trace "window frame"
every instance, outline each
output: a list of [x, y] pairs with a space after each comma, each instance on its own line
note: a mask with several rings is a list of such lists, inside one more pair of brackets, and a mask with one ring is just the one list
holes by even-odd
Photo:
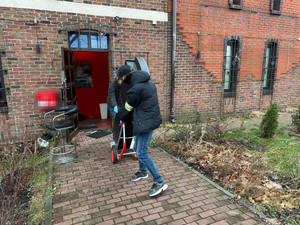
[[235, 5], [234, 0], [229, 0], [229, 5], [231, 9], [236, 9], [241, 10], [243, 7], [243, 0], [240, 0], [240, 4], [236, 4]]
[[275, 0], [271, 0], [270, 3], [270, 8], [271, 14], [277, 15], [281, 15], [283, 1], [281, 0], [277, 0], [280, 1], [280, 7], [279, 8], [281, 9], [277, 10], [274, 10], [274, 4]]
[[[108, 46], [109, 38], [107, 34], [98, 31], [90, 30], [81, 30], [77, 31], [69, 31], [68, 34], [68, 45], [70, 49], [77, 50], [81, 50], [98, 51], [103, 51], [107, 52], [108, 50]], [[102, 37], [106, 37], [107, 41], [107, 48], [101, 48], [101, 40], [100, 43], [100, 47], [98, 48], [92, 48], [92, 44], [91, 37], [92, 35], [96, 35], [101, 38]], [[77, 34], [77, 39], [79, 40], [78, 45], [78, 47], [71, 47], [70, 38], [71, 34], [72, 36], [73, 34]], [[88, 45], [87, 47], [82, 48], [80, 44], [80, 36], [82, 35], [87, 35], [87, 39]]]
[[[264, 56], [263, 61], [262, 76], [263, 90], [263, 94], [272, 94], [273, 92], [274, 82], [276, 79], [277, 75], [278, 63], [279, 49], [280, 41], [277, 39], [268, 39], [265, 41]], [[272, 49], [270, 50], [272, 57], [269, 57], [268, 62], [267, 59], [267, 53], [270, 45], [272, 46], [276, 46], [276, 50]], [[272, 59], [274, 59], [274, 56], [276, 61], [275, 61], [272, 66]], [[267, 81], [266, 81], [265, 80], [265, 76], [267, 77]], [[267, 70], [267, 76], [266, 73], [266, 68]], [[266, 67], [266, 65], [267, 63], [268, 67]], [[265, 85], [265, 81], [266, 83], [266, 87]]]
[[[2, 53], [4, 53], [6, 52], [2, 50], [1, 52], [0, 50], [0, 92], [2, 92], [3, 96], [2, 95], [2, 99], [0, 99], [0, 113], [4, 113], [8, 112], [7, 102], [6, 91], [5, 85], [4, 82], [4, 74], [5, 70], [3, 70], [2, 63]], [[0, 96], [1, 98], [1, 94]]]
[[[241, 55], [241, 51], [242, 41], [240, 37], [236, 36], [229, 36], [224, 39], [223, 64], [222, 81], [223, 84], [224, 92], [224, 97], [232, 97], [236, 96], [236, 88], [238, 81], [239, 83], [240, 71]], [[227, 63], [227, 47], [230, 42], [233, 42], [234, 44], [238, 43], [238, 46], [234, 46], [232, 47], [230, 58], [231, 56], [229, 72], [230, 70], [229, 79], [229, 88], [225, 90], [226, 82], [226, 73], [228, 69], [227, 68], [228, 64]], [[232, 59], [233, 59], [233, 54], [231, 53], [234, 53], [234, 59], [237, 59], [238, 61], [234, 63]]]

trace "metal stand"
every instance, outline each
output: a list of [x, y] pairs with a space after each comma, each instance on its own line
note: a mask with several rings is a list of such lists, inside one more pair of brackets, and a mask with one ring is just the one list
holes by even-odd
[[58, 131], [60, 136], [60, 140], [61, 142], [60, 146], [55, 147], [51, 148], [51, 153], [53, 156], [53, 163], [56, 164], [64, 164], [72, 161], [75, 159], [75, 155], [72, 153], [75, 149], [76, 151], [76, 146], [72, 145], [65, 145], [64, 139], [61, 131]]

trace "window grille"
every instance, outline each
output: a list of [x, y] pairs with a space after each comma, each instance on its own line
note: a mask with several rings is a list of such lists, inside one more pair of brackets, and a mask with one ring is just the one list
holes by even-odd
[[229, 5], [231, 9], [242, 9], [243, 5], [243, 0], [229, 0]]
[[96, 31], [87, 31], [82, 30], [78, 31], [70, 31], [68, 34], [69, 47], [73, 49], [100, 49], [107, 50], [108, 48], [108, 36], [104, 33]]
[[277, 70], [279, 47], [279, 41], [276, 39], [268, 39], [265, 43], [264, 57], [263, 66], [262, 80], [263, 82], [263, 94], [270, 94], [273, 92], [273, 88], [274, 80], [276, 80]]
[[230, 37], [225, 38], [224, 49], [223, 71], [224, 95], [226, 97], [236, 96], [236, 87], [237, 83], [239, 80], [240, 67], [241, 55], [241, 39], [238, 37], [234, 36], [230, 36]]
[[271, 4], [270, 11], [271, 9], [271, 14], [274, 14], [281, 15], [282, 5], [282, 0], [271, 0]]
[[0, 113], [3, 112], [7, 112], [7, 107], [6, 92], [5, 92], [6, 90], [4, 84], [4, 70], [2, 68], [2, 63], [1, 52], [0, 55]]

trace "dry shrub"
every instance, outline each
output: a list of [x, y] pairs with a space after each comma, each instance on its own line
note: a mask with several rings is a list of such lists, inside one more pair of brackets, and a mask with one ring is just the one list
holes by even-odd
[[171, 151], [177, 155], [183, 156], [187, 162], [191, 164], [195, 167], [203, 171], [213, 179], [221, 182], [226, 187], [239, 194], [249, 196], [252, 191], [263, 182], [266, 169], [261, 164], [261, 157], [254, 157], [238, 146], [232, 145], [224, 139], [226, 127], [221, 126], [221, 121], [218, 119], [212, 119], [202, 126], [203, 125], [195, 125], [177, 126], [169, 137], [166, 137], [162, 140], [160, 142], [165, 148], [172, 149]]
[[32, 137], [25, 131], [19, 138], [18, 143], [14, 140], [10, 140], [10, 143], [15, 143], [4, 146], [0, 146], [0, 194], [0, 224], [23, 224], [27, 223], [28, 217], [28, 211], [30, 204], [31, 195], [30, 190], [29, 180], [32, 174], [32, 171], [37, 148], [35, 142], [30, 141], [36, 139]]
[[259, 164], [258, 159], [251, 156], [239, 147], [230, 145], [224, 137], [226, 128], [221, 125], [221, 121], [217, 118], [209, 121], [203, 125], [190, 125], [180, 126], [175, 128], [173, 134], [163, 140], [163, 145], [168, 145], [167, 147], [172, 149], [173, 153], [178, 154], [185, 157], [188, 163], [193, 164], [193, 165], [209, 174], [213, 180], [218, 180], [228, 188], [235, 190], [239, 193], [245, 194], [252, 188], [260, 184], [259, 182], [263, 180], [264, 170]]
[[272, 184], [278, 182], [272, 179], [269, 175], [275, 173], [265, 167], [267, 158], [264, 151], [256, 151], [257, 154], [254, 156], [244, 150], [237, 140], [233, 145], [224, 137], [226, 128], [222, 126], [219, 119], [214, 119], [205, 124], [184, 125], [169, 127], [172, 132], [167, 132], [169, 135], [157, 140], [158, 144], [174, 154], [178, 155], [190, 165], [204, 173], [213, 180], [218, 181], [226, 188], [232, 191], [238, 197], [242, 197], [252, 203], [269, 206], [271, 203], [279, 207], [267, 215], [273, 216], [272, 213], [279, 214], [275, 216], [280, 219], [289, 217], [296, 221], [300, 221], [299, 214], [299, 199], [300, 201], [299, 191], [286, 188], [279, 189]]
[[274, 183], [281, 184], [279, 180], [274, 179], [274, 171], [267, 168], [263, 165], [268, 165], [266, 153], [256, 145], [252, 146], [256, 151], [255, 156], [244, 150], [245, 145], [249, 148], [250, 143], [239, 142], [238, 140], [226, 139], [225, 134], [226, 127], [224, 127], [219, 119], [213, 119], [202, 125], [198, 124], [168, 126], [168, 131], [166, 136], [161, 136], [157, 143], [172, 153], [180, 157], [191, 166], [201, 171], [213, 180], [218, 181], [226, 188], [235, 193], [238, 198], [242, 197], [250, 202], [260, 205], [275, 205], [279, 207], [271, 212], [267, 212], [268, 215], [273, 216], [272, 212], [278, 215], [275, 216], [280, 219], [288, 217], [296, 221], [300, 221], [299, 210], [300, 192], [296, 189], [292, 190], [281, 183], [283, 188], [277, 188]]
[[223, 141], [219, 144], [208, 142], [202, 140], [202, 142], [197, 144], [192, 148], [187, 151], [185, 155], [188, 157], [192, 157], [196, 159], [196, 163], [203, 169], [205, 168], [205, 171], [212, 171], [210, 175], [213, 180], [217, 180], [221, 182], [225, 187], [230, 189], [237, 193], [245, 195], [254, 187], [261, 184], [259, 183], [263, 180], [265, 169], [259, 165], [257, 158], [251, 156], [240, 148], [239, 147], [231, 146], [228, 142]]
[[298, 108], [294, 115], [292, 115], [292, 123], [296, 128], [297, 132], [300, 133], [300, 106], [298, 106]]

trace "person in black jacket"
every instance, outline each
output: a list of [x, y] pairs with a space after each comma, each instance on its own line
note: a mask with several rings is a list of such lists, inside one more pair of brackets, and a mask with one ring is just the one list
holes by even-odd
[[132, 182], [148, 177], [147, 170], [152, 174], [154, 183], [148, 195], [151, 197], [157, 195], [168, 188], [168, 185], [164, 183], [162, 176], [160, 175], [151, 158], [148, 154], [148, 149], [152, 136], [153, 131], [161, 125], [162, 121], [156, 87], [150, 80], [150, 76], [147, 72], [141, 71], [133, 71], [129, 65], [123, 65], [118, 72], [118, 78], [121, 84], [125, 80], [130, 83], [127, 99], [125, 106], [122, 110], [120, 119], [121, 119], [120, 123], [128, 121], [132, 115], [133, 119], [133, 135], [135, 135], [135, 148], [139, 163], [139, 171], [131, 177]]

